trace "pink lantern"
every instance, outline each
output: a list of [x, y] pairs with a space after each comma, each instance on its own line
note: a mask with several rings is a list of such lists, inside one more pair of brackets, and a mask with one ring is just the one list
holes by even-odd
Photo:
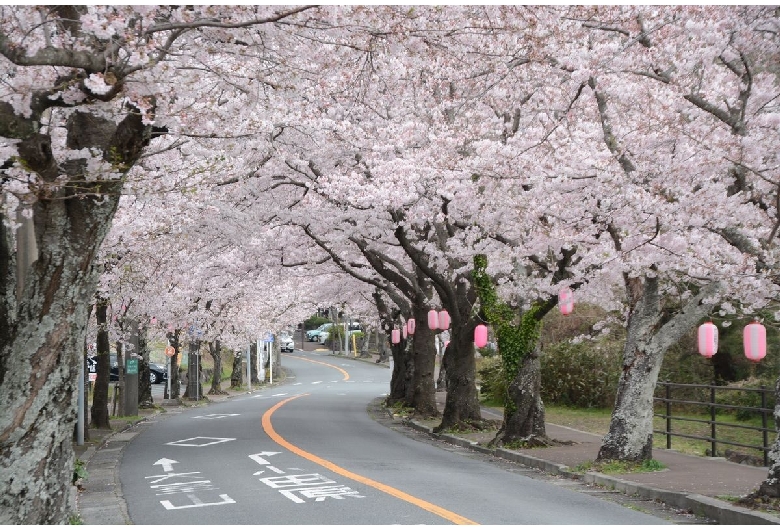
[[391, 340], [392, 344], [396, 344], [400, 343], [400, 330], [396, 329], [393, 329], [391, 333]]
[[560, 311], [564, 315], [568, 315], [572, 313], [573, 309], [573, 293], [571, 289], [567, 287], [561, 289], [558, 296], [558, 303]]
[[438, 317], [439, 329], [443, 330], [447, 330], [450, 325], [450, 316], [446, 310], [443, 310], [438, 313]]
[[408, 334], [406, 322], [401, 330], [401, 334], [404, 340], [407, 338], [407, 332]]
[[474, 333], [474, 340], [476, 347], [482, 348], [487, 345], [488, 330], [486, 326], [482, 324], [476, 326]]
[[439, 323], [439, 317], [437, 311], [432, 309], [428, 313], [428, 327], [432, 330], [438, 329]]
[[407, 321], [407, 330], [409, 335], [414, 335], [415, 329], [416, 324], [415, 319], [411, 318]]
[[754, 362], [758, 362], [766, 356], [766, 330], [763, 325], [756, 321], [744, 327], [744, 335], [743, 340], [745, 356], [750, 360]]
[[707, 358], [710, 358], [717, 353], [718, 345], [718, 328], [711, 322], [707, 322], [699, 326], [698, 331], [698, 350], [701, 355]]

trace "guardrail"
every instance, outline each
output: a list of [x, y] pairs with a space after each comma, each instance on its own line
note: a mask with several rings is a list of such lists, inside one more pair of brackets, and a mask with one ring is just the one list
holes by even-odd
[[[764, 386], [757, 388], [745, 388], [711, 385], [658, 382], [656, 388], [656, 393], [662, 388], [663, 397], [654, 397], [654, 402], [665, 404], [665, 413], [654, 415], [665, 419], [665, 430], [656, 430], [652, 432], [666, 436], [666, 443], [667, 449], [671, 449], [673, 437], [685, 438], [711, 442], [711, 456], [716, 456], [718, 444], [754, 449], [763, 452], [764, 467], [769, 465], [769, 458], [770, 442], [769, 433], [773, 433], [772, 442], [776, 433], [773, 417], [773, 409], [767, 407], [767, 395], [773, 393], [774, 389], [768, 389]], [[762, 432], [762, 446], [741, 443], [716, 437], [718, 426]], [[758, 413], [761, 417], [761, 427], [756, 427], [723, 422], [719, 422], [716, 417], [718, 410], [747, 411]], [[716, 397], [718, 392], [735, 392], [760, 393], [760, 407], [752, 407], [717, 403]], [[682, 422], [704, 423], [710, 425], [710, 436], [700, 436], [672, 431], [673, 421]], [[687, 418], [673, 415], [672, 405], [684, 405], [688, 407], [701, 407], [707, 409], [709, 413], [709, 419], [701, 419]], [[687, 399], [674, 399], [671, 392], [676, 388], [695, 389], [709, 391], [709, 401], [698, 401]]]

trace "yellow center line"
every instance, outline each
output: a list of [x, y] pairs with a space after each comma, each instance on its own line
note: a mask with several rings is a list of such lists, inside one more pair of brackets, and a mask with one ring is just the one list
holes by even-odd
[[262, 425], [264, 430], [273, 441], [297, 455], [326, 468], [335, 473], [371, 487], [437, 515], [455, 524], [466, 525], [477, 525], [477, 523], [443, 508], [413, 496], [397, 489], [349, 471], [333, 463], [308, 452], [292, 444], [280, 436], [274, 429], [271, 422], [271, 417], [275, 411], [292, 400], [309, 395], [310, 394], [302, 394], [281, 401], [268, 410], [262, 417]]
[[333, 368], [341, 372], [344, 377], [343, 381], [347, 381], [350, 377], [348, 373], [344, 370], [334, 365], [325, 362], [312, 360], [297, 356], [293, 356], [285, 355], [285, 357], [291, 357], [300, 360], [312, 363], [319, 364]]

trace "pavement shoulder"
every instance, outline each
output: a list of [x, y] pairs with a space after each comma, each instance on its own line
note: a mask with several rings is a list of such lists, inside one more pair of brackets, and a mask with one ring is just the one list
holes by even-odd
[[[623, 476], [615, 476], [594, 472], [577, 472], [571, 466], [549, 458], [544, 458], [545, 449], [527, 451], [502, 448], [490, 448], [480, 444], [476, 441], [450, 433], [434, 433], [431, 426], [417, 420], [411, 419], [404, 422], [410, 427], [442, 441], [526, 466], [546, 473], [580, 481], [585, 484], [594, 485], [612, 491], [660, 503], [721, 524], [740, 525], [769, 524], [776, 525], [780, 524], [780, 517], [767, 513], [738, 506], [720, 499], [696, 493], [664, 489], [654, 485], [644, 484]], [[585, 460], [580, 454], [581, 462]]]

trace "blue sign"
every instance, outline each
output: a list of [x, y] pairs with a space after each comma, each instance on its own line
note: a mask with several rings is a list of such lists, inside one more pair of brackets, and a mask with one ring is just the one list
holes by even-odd
[[274, 338], [273, 334], [269, 332], [264, 335], [263, 341], [269, 343], [270, 343], [274, 342]]

